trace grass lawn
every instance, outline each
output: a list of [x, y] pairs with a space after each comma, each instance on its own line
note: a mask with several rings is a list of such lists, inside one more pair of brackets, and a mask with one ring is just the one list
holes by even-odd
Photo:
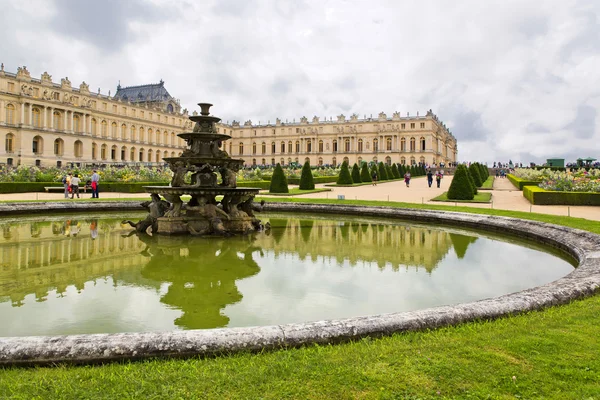
[[451, 200], [447, 198], [447, 192], [445, 192], [440, 195], [430, 200], [433, 201], [443, 201], [447, 202], [466, 203], [489, 203], [491, 200], [492, 194], [487, 192], [479, 192], [474, 196], [473, 200]]
[[318, 188], [310, 190], [303, 190], [296, 188], [289, 188], [289, 193], [270, 193], [266, 191], [262, 193], [263, 195], [276, 196], [294, 196], [313, 193], [326, 192], [331, 191], [331, 189], [323, 188]]
[[482, 183], [481, 187], [478, 189], [488, 190], [492, 190], [495, 177], [493, 176], [489, 176], [486, 180], [486, 181]]
[[[377, 339], [365, 339], [343, 344], [322, 346], [314, 345], [301, 348], [251, 354], [244, 353], [205, 359], [167, 360], [116, 363], [99, 366], [63, 366], [52, 368], [8, 368], [0, 370], [0, 398], [21, 399], [141, 398], [148, 399], [176, 398], [313, 399], [426, 399], [430, 398], [475, 399], [485, 398], [498, 399], [600, 399], [600, 358], [598, 354], [600, 342], [600, 294], [562, 306], [491, 321], [479, 321], [431, 331], [405, 333]], [[265, 200], [272, 202], [284, 201], [309, 203], [352, 204], [468, 212], [515, 217], [559, 224], [600, 233], [600, 222], [576, 218], [512, 211], [472, 208], [464, 206], [427, 205], [374, 201], [278, 198]]]
[[[344, 184], [338, 184], [334, 183], [330, 184], [326, 184], [323, 186], [332, 187], [352, 187], [356, 186], [373, 185], [373, 182], [360, 182], [362, 183]], [[381, 184], [391, 182], [397, 182], [403, 180], [401, 179], [389, 179], [391, 180], [377, 181], [377, 184]]]

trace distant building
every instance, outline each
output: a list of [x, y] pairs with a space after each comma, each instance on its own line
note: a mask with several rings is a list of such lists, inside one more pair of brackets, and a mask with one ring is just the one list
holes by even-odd
[[0, 164], [11, 165], [65, 166], [71, 164], [126, 164], [136, 163], [153, 164], [162, 163], [163, 158], [179, 155], [185, 147], [184, 141], [176, 136], [190, 125], [186, 109], [182, 114], [179, 102], [168, 93], [162, 81], [157, 84], [127, 87], [123, 88], [119, 85], [114, 96], [90, 92], [88, 85], [83, 81], [78, 88], [73, 88], [68, 78], [63, 78], [60, 83], [53, 82], [50, 75], [44, 71], [40, 79], [32, 78], [26, 67], [18, 68], [17, 73], [4, 72], [3, 64], [0, 69], [0, 136], [4, 139], [0, 149]]

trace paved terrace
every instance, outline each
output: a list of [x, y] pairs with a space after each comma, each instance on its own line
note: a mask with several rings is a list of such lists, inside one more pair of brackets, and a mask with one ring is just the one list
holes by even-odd
[[[336, 199], [338, 195], [344, 195], [347, 200], [376, 200], [424, 204], [453, 205], [483, 208], [489, 208], [556, 215], [577, 217], [600, 221], [600, 207], [586, 206], [542, 206], [532, 205], [523, 197], [522, 192], [516, 189], [507, 178], [495, 178], [491, 204], [440, 202], [432, 202], [431, 199], [447, 191], [453, 176], [445, 176], [442, 181], [441, 188], [437, 188], [435, 183], [429, 188], [425, 177], [412, 178], [410, 188], [406, 187], [403, 181], [397, 181], [372, 185], [353, 187], [333, 187], [331, 192], [314, 193], [295, 197], [300, 198], [331, 198]], [[78, 201], [77, 199], [71, 200], [65, 200], [63, 193], [17, 193], [13, 194], [0, 194], [0, 201], [9, 200], [53, 200]], [[120, 198], [124, 199], [145, 197], [144, 193], [101, 193], [99, 198]], [[91, 198], [91, 193], [80, 193], [81, 198]], [[269, 197], [265, 193], [260, 196]], [[317, 187], [324, 187], [324, 185], [317, 185]]]

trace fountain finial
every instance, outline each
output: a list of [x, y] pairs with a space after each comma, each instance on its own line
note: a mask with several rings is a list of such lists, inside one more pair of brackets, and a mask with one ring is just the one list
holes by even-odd
[[198, 103], [201, 109], [201, 115], [206, 116], [207, 116], [211, 113], [209, 111], [210, 107], [214, 104], [206, 103]]

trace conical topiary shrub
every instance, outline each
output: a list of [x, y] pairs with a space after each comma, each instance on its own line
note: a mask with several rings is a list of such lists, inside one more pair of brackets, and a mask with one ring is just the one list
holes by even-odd
[[388, 180], [387, 172], [383, 163], [384, 162], [379, 162], [378, 167], [378, 176], [380, 181]]
[[390, 180], [394, 179], [393, 172], [390, 165], [388, 164], [384, 164], [384, 166], [385, 166], [388, 179], [389, 180]]
[[354, 184], [359, 183], [361, 183], [362, 182], [360, 172], [360, 170], [357, 164], [355, 163], [353, 166], [351, 176]]
[[340, 171], [337, 182], [338, 185], [352, 185], [353, 181], [348, 167], [348, 163], [343, 161]]
[[394, 163], [392, 166], [392, 174], [395, 180], [396, 179], [400, 179], [401, 176], [400, 175], [399, 171], [397, 167], [397, 164]]
[[486, 166], [483, 164], [478, 164], [481, 173], [480, 173], [482, 180], [482, 182], [485, 182], [489, 176], [489, 172], [487, 166]]
[[456, 169], [455, 173], [447, 193], [447, 198], [450, 200], [472, 200], [474, 197], [474, 188], [471, 183], [467, 168], [463, 164], [459, 164]]
[[472, 163], [469, 167], [469, 172], [472, 178], [473, 178], [473, 182], [476, 188], [480, 188], [482, 184], [482, 180], [480, 175], [480, 171], [476, 164]]
[[314, 181], [309, 161], [307, 160], [304, 164], [301, 172], [301, 176], [299, 185], [299, 189], [302, 190], [313, 190], [315, 187]]
[[372, 182], [371, 174], [368, 168], [368, 166], [366, 162], [363, 162], [362, 165], [361, 169], [361, 173], [360, 177], [362, 182]]
[[467, 173], [468, 178], [470, 181], [472, 188], [473, 186], [473, 192], [475, 196], [477, 193], [477, 188], [476, 186], [473, 178], [469, 171], [469, 167], [465, 166], [465, 169]]
[[289, 191], [287, 179], [281, 166], [278, 162], [273, 173], [269, 190], [269, 193], [289, 193]]

